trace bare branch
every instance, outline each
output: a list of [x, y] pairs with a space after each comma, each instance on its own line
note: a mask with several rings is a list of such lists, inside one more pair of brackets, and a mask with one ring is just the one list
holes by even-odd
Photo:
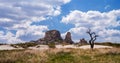
[[90, 27], [86, 33], [88, 33], [90, 37], [89, 44], [90, 44], [92, 49], [93, 49], [94, 45], [94, 41], [97, 39], [95, 38], [99, 36], [95, 34], [97, 33], [91, 31]]

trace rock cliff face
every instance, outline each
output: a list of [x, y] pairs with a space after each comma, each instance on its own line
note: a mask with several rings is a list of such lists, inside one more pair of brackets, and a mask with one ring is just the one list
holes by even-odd
[[60, 32], [56, 30], [51, 30], [49, 31], [48, 31], [45, 33], [45, 37], [36, 41], [39, 43], [42, 44], [48, 44], [52, 42], [56, 43], [60, 43], [64, 40], [61, 38]]
[[71, 33], [69, 32], [68, 31], [65, 37], [64, 42], [71, 44], [73, 44], [74, 43], [71, 38]]
[[80, 39], [79, 43], [82, 45], [88, 44], [86, 40], [83, 38], [81, 39]]
[[62, 41], [62, 39], [59, 31], [55, 30], [49, 30], [51, 31], [47, 31], [45, 34], [45, 35], [44, 39], [47, 41], [52, 42], [58, 41]]

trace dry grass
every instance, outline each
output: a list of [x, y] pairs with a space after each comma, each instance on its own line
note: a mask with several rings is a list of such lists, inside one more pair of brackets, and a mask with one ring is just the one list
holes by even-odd
[[93, 51], [88, 49], [89, 50], [79, 49], [57, 49], [41, 50], [43, 51], [39, 50], [18, 50], [4, 51], [0, 51], [0, 63], [120, 63], [120, 48], [115, 48], [111, 49], [94, 49]]

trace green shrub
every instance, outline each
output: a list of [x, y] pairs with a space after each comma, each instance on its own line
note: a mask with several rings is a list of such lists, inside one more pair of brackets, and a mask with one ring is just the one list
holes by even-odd
[[56, 48], [55, 44], [56, 43], [52, 42], [48, 44], [48, 47], [51, 48]]
[[0, 45], [5, 45], [7, 44], [0, 43]]
[[26, 48], [38, 45], [39, 44], [37, 44], [33, 42], [28, 42], [24, 43], [14, 44], [14, 45], [24, 48]]
[[9, 45], [13, 47], [15, 48], [18, 48], [18, 46], [13, 44]]

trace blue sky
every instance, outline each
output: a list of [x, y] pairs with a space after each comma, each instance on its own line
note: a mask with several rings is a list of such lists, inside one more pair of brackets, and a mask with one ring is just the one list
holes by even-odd
[[86, 33], [87, 29], [90, 28], [98, 34], [99, 36], [97, 40], [97, 42], [107, 42], [105, 41], [114, 42], [119, 42], [120, 44], [120, 38], [119, 40], [120, 34], [120, 7], [119, 0], [33, 0], [35, 1], [31, 0], [27, 1], [28, 0], [19, 0], [21, 1], [15, 0], [0, 0], [0, 43], [18, 43], [25, 42], [38, 39], [44, 37], [44, 33], [49, 30], [55, 29], [60, 31], [61, 32], [61, 36], [64, 38], [65, 35], [68, 31], [72, 33], [72, 39], [76, 42], [80, 41], [79, 40], [79, 39], [84, 38], [89, 41], [89, 37]]

